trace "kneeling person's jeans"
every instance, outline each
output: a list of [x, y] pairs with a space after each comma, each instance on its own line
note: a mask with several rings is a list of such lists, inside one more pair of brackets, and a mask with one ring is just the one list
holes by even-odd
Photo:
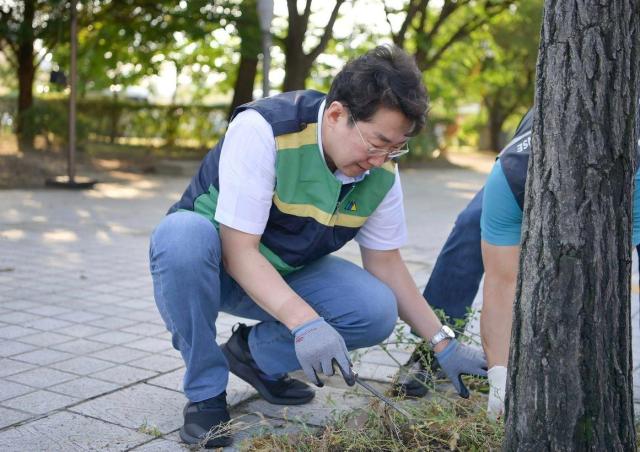
[[[261, 321], [251, 329], [248, 342], [252, 356], [262, 371], [268, 375], [290, 372], [300, 368], [295, 351], [293, 337], [288, 328], [259, 307], [224, 270], [221, 258], [221, 245], [218, 232], [212, 223], [204, 217], [193, 212], [178, 211], [165, 217], [152, 234], [150, 246], [150, 264], [157, 307], [172, 337], [173, 346], [180, 351], [186, 366], [183, 384], [186, 396], [192, 401], [201, 401], [218, 395], [226, 388], [228, 380], [228, 365], [216, 342], [217, 332], [216, 322], [219, 311]], [[395, 297], [390, 288], [357, 265], [333, 256], [326, 256], [283, 278], [299, 295], [342, 336], [349, 350], [375, 345], [386, 339], [392, 332], [397, 320], [397, 307]]]

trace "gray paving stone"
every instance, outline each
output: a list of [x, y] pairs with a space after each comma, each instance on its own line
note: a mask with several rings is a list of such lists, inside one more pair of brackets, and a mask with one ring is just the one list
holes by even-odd
[[42, 318], [41, 316], [26, 312], [20, 311], [11, 311], [7, 314], [0, 315], [0, 319], [2, 322], [19, 325], [26, 326], [25, 323], [29, 321], [40, 319]]
[[289, 422], [279, 419], [271, 419], [262, 417], [252, 414], [236, 413], [232, 410], [231, 415], [233, 420], [232, 424], [233, 442], [231, 446], [223, 448], [223, 452], [229, 452], [243, 450], [248, 450], [252, 439], [270, 433], [277, 435], [283, 435], [294, 434], [305, 430], [309, 431], [309, 429], [296, 422]]
[[410, 352], [406, 351], [396, 350], [390, 351], [391, 355], [378, 347], [376, 347], [364, 353], [360, 360], [361, 362], [371, 364], [382, 364], [387, 365], [399, 363], [400, 364], [404, 364], [410, 356]]
[[151, 379], [147, 381], [147, 383], [169, 389], [179, 392], [183, 392], [183, 383], [184, 369], [181, 368], [172, 372], [167, 373]]
[[89, 325], [111, 330], [115, 330], [135, 325], [137, 321], [132, 319], [127, 319], [119, 317], [109, 317], [107, 316], [88, 322]]
[[107, 329], [101, 328], [95, 326], [84, 324], [73, 324], [69, 326], [58, 330], [57, 332], [71, 336], [81, 338], [88, 337], [96, 335], [107, 332]]
[[[29, 312], [43, 316], [59, 316], [59, 315], [72, 312], [70, 309], [63, 307], [51, 305], [47, 305], [45, 306], [40, 306], [36, 308], [27, 309], [27, 312]], [[51, 301], [48, 297], [46, 302], [50, 303]]]
[[83, 311], [73, 311], [58, 315], [54, 316], [60, 319], [78, 323], [92, 321], [96, 320], [100, 318], [105, 317], [101, 314]]
[[118, 316], [118, 315], [130, 312], [132, 310], [120, 306], [116, 306], [117, 304], [127, 300], [127, 296], [118, 295], [111, 293], [106, 294], [98, 294], [91, 297], [92, 301], [98, 302], [99, 305], [91, 309], [92, 312]]
[[172, 357], [155, 354], [138, 360], [132, 360], [129, 365], [159, 372], [165, 372], [175, 370], [183, 367], [183, 360]]
[[164, 326], [164, 323], [160, 315], [157, 311], [134, 311], [127, 314], [121, 314], [121, 316], [133, 320], [141, 322], [146, 322], [153, 323]]
[[383, 382], [390, 382], [398, 371], [398, 367], [394, 365], [394, 366], [366, 363], [362, 362], [356, 368], [358, 375], [365, 379], [373, 380]]
[[[17, 423], [28, 419], [34, 415], [25, 412], [7, 408], [0, 406], [0, 429]], [[0, 432], [0, 438], [1, 438], [3, 432]], [[0, 439], [0, 444], [2, 444], [2, 440]]]
[[102, 360], [87, 356], [83, 356], [77, 357], [65, 361], [54, 363], [50, 367], [67, 372], [82, 375], [88, 375], [114, 366], [114, 363]]
[[10, 325], [8, 326], [0, 327], [0, 338], [7, 339], [14, 339], [24, 337], [38, 332], [38, 330], [27, 328], [17, 325]]
[[156, 376], [158, 373], [154, 371], [132, 367], [125, 365], [117, 365], [108, 369], [92, 374], [93, 377], [99, 379], [119, 384], [126, 385]]
[[140, 335], [149, 336], [153, 336], [166, 331], [166, 327], [164, 325], [160, 325], [146, 322], [142, 322], [135, 325], [121, 329], [122, 331]]
[[0, 359], [0, 377], [5, 377], [32, 369], [36, 367], [34, 365], [18, 361], [11, 359]]
[[0, 378], [0, 402], [5, 400], [25, 394], [36, 390], [32, 387], [28, 386], [6, 380]]
[[78, 376], [46, 367], [37, 367], [30, 370], [6, 377], [6, 379], [19, 383], [39, 388], [45, 388], [59, 383], [77, 378]]
[[144, 425], [156, 427], [163, 433], [167, 433], [179, 428], [183, 423], [182, 410], [186, 402], [185, 397], [178, 393], [154, 386], [145, 384], [139, 384], [80, 404], [70, 409], [74, 412], [98, 418], [133, 429], [137, 429]]
[[56, 333], [49, 331], [33, 334], [26, 336], [20, 337], [20, 341], [39, 346], [46, 347], [53, 345], [59, 344], [74, 339], [69, 336]]
[[82, 339], [75, 339], [68, 342], [52, 346], [51, 348], [57, 350], [69, 352], [78, 355], [91, 354], [98, 351], [103, 350], [112, 346], [109, 344]]
[[3, 307], [15, 310], [25, 310], [39, 307], [42, 304], [34, 302], [23, 300], [19, 300], [19, 295], [14, 292], [15, 289], [10, 289], [13, 293], [13, 299], [17, 301], [14, 301], [3, 303]]
[[249, 402], [241, 407], [244, 412], [257, 413], [261, 413], [266, 416], [270, 417], [299, 422], [312, 425], [321, 426], [328, 422], [332, 417], [343, 411], [350, 410], [362, 407], [369, 403], [369, 397], [355, 394], [353, 392], [327, 386], [317, 390], [315, 398], [310, 403], [299, 406], [287, 406], [273, 405], [262, 399], [253, 400]]
[[182, 357], [179, 351], [173, 348], [171, 348], [161, 352], [162, 355], [175, 357], [181, 359], [182, 359]]
[[131, 451], [140, 452], [182, 452], [190, 450], [186, 445], [182, 445], [173, 441], [168, 440], [161, 438], [152, 441], [141, 446], [131, 449]]
[[0, 340], [0, 357], [9, 357], [18, 354], [34, 350], [36, 347], [32, 345], [12, 340]]
[[71, 396], [55, 393], [44, 390], [40, 390], [3, 401], [2, 404], [7, 407], [21, 410], [36, 414], [45, 414], [50, 412], [76, 403], [79, 399]]
[[45, 317], [34, 320], [31, 320], [24, 323], [24, 326], [40, 330], [47, 331], [57, 330], [74, 324], [67, 321], [51, 317]]
[[42, 451], [60, 452], [77, 451], [124, 451], [149, 440], [153, 437], [135, 431], [99, 420], [67, 412], [62, 412], [27, 423], [17, 427], [0, 432], [0, 450], [7, 452]]
[[113, 345], [129, 344], [130, 343], [138, 340], [142, 337], [137, 335], [120, 331], [108, 331], [108, 332], [95, 335], [90, 337], [91, 340], [105, 343]]
[[227, 402], [229, 406], [235, 406], [252, 397], [257, 395], [257, 391], [250, 385], [234, 375], [230, 373], [229, 376], [229, 381], [227, 387]]
[[141, 359], [150, 356], [150, 353], [143, 352], [143, 351], [120, 346], [114, 346], [91, 354], [92, 356], [101, 359], [121, 364], [127, 363], [131, 361]]
[[32, 364], [44, 366], [73, 357], [74, 355], [64, 352], [48, 349], [40, 349], [13, 356], [12, 359], [18, 360]]
[[88, 377], [82, 377], [80, 378], [49, 387], [48, 390], [79, 398], [80, 399], [87, 399], [113, 391], [121, 387], [120, 385], [113, 383], [95, 379]]
[[148, 337], [135, 341], [126, 343], [127, 347], [138, 349], [144, 351], [155, 353], [165, 351], [172, 348], [171, 340], [152, 337]]

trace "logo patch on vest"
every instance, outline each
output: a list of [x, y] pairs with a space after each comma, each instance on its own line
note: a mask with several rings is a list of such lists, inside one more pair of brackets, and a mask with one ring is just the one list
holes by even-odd
[[346, 211], [355, 212], [357, 211], [357, 204], [355, 201], [351, 200], [346, 206], [345, 209]]

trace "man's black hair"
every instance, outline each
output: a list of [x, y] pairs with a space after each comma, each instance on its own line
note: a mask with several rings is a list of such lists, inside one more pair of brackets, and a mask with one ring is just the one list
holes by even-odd
[[413, 59], [399, 47], [391, 45], [380, 45], [365, 54], [348, 62], [334, 79], [327, 97], [326, 106], [330, 105], [333, 101], [338, 101], [350, 110], [354, 120], [367, 121], [375, 114], [379, 107], [384, 107], [402, 112], [414, 125], [410, 135], [416, 135], [425, 124], [428, 105], [428, 96], [422, 81], [422, 76]]

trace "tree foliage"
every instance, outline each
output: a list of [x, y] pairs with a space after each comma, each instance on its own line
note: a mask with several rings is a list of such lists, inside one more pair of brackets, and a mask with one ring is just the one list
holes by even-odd
[[[484, 25], [490, 23], [493, 18], [514, 4], [516, 0], [443, 0], [440, 6], [435, 6], [428, 0], [407, 0], [400, 8], [394, 8], [383, 2], [388, 23], [392, 29], [392, 39], [395, 44], [413, 53], [420, 71], [427, 71], [436, 65], [446, 52], [453, 46], [469, 38], [472, 33]], [[397, 18], [401, 18], [401, 26], [394, 31], [393, 23]]]

